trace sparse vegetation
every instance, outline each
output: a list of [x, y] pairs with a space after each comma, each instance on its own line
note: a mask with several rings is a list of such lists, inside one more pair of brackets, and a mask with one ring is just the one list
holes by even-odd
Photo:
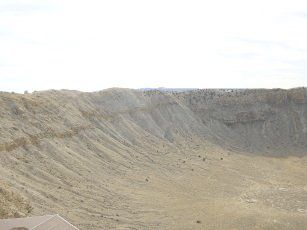
[[10, 184], [0, 180], [0, 219], [25, 217], [29, 215], [32, 212], [33, 208], [30, 203], [30, 201], [18, 192], [13, 190], [12, 191], [12, 186]]
[[211, 90], [207, 89], [183, 92], [141, 91], [126, 89], [111, 89], [93, 93], [64, 90], [41, 91], [27, 95], [0, 92], [0, 178], [11, 183], [0, 183], [0, 208], [2, 218], [22, 217], [28, 215], [46, 215], [58, 213], [80, 229], [171, 229], [288, 229], [303, 229], [307, 224], [306, 214], [307, 200], [306, 185], [307, 167], [305, 122], [307, 125], [306, 106], [307, 89], [300, 88], [288, 90]]

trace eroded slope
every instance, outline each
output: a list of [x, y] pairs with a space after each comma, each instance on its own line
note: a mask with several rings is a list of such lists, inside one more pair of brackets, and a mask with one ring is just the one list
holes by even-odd
[[301, 156], [306, 154], [307, 124], [307, 89], [303, 88], [289, 89], [291, 90], [277, 89], [225, 90], [201, 90], [181, 92], [173, 92], [173, 94], [187, 105], [202, 121], [204, 125], [211, 128], [213, 132], [223, 139], [224, 143], [236, 148], [240, 151], [253, 153], [258, 155], [279, 157], [282, 156], [295, 154]]
[[[126, 89], [110, 89], [95, 93], [87, 93], [65, 90], [53, 90], [37, 92], [25, 95], [6, 93], [0, 94], [0, 173], [2, 179], [11, 183], [14, 188], [30, 199], [34, 208], [33, 215], [59, 214], [81, 229], [205, 229], [261, 229], [265, 228], [278, 229], [301, 229], [306, 226], [307, 202], [304, 195], [307, 190], [305, 183], [307, 162], [306, 157], [297, 158], [306, 154], [305, 137], [305, 89], [261, 91], [246, 91], [234, 99], [236, 92], [212, 91], [194, 91], [181, 93], [158, 91], [141, 91]], [[271, 156], [288, 156], [283, 158], [277, 158]]]

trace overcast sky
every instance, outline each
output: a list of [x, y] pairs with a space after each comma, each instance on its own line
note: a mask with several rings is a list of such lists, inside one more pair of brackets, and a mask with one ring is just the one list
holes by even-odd
[[135, 88], [156, 87], [181, 88], [286, 88], [307, 86], [307, 2], [301, 1], [241, 1], [167, 0], [90, 0], [84, 1], [48, 0], [0, 0], [0, 91], [17, 92], [22, 94], [25, 90], [70, 89], [85, 91], [91, 91], [114, 87]]

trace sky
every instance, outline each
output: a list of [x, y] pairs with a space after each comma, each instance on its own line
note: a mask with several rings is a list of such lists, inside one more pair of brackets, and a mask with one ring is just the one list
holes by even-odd
[[307, 1], [273, 1], [267, 0], [243, 1], [165, 0], [89, 0], [85, 1], [53, 0], [0, 0], [0, 91], [23, 93], [26, 89], [30, 92], [51, 89], [68, 89], [89, 92], [113, 87], [132, 88], [156, 88], [160, 87], [173, 88], [282, 88], [286, 89], [303, 86], [307, 86]]

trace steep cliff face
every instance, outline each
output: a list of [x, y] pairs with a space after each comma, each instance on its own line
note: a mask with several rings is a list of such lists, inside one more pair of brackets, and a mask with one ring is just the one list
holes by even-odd
[[202, 131], [199, 122], [188, 108], [173, 97], [162, 91], [146, 92], [134, 90], [122, 89], [112, 89], [94, 93], [83, 93], [75, 91], [55, 91], [39, 92], [28, 95], [8, 94], [2, 93], [1, 106], [1, 125], [0, 150], [11, 151], [21, 146], [25, 146], [29, 144], [37, 144], [45, 138], [60, 138], [71, 137], [85, 130], [91, 130], [101, 132], [117, 141], [128, 144], [133, 142], [138, 143], [131, 134], [131, 128], [134, 132], [140, 130], [164, 140], [173, 141], [179, 132], [183, 135], [191, 135]]
[[253, 152], [257, 154], [280, 156], [296, 154], [302, 154], [306, 152], [307, 123], [307, 104], [306, 100], [307, 90], [302, 88], [288, 90], [278, 89], [271, 90], [265, 89], [226, 91], [224, 90], [198, 90], [182, 92], [168, 92], [156, 90], [150, 91], [141, 91], [125, 89], [110, 89], [95, 93], [84, 93], [66, 90], [58, 91], [53, 90], [25, 95], [5, 93], [1, 93], [0, 102], [0, 116], [1, 120], [0, 135], [0, 150], [8, 151], [30, 144], [38, 144], [43, 138], [60, 138], [71, 137], [84, 130], [98, 130], [120, 142], [128, 144], [137, 144], [138, 140], [134, 139], [129, 133], [133, 131], [140, 130], [164, 140], [172, 142], [180, 136], [197, 136], [201, 139], [208, 140], [235, 151]]
[[223, 143], [239, 151], [251, 152], [267, 156], [274, 156], [297, 155], [306, 154], [306, 149], [307, 131], [306, 127], [307, 117], [307, 105], [306, 101], [307, 91], [304, 87], [288, 90], [276, 89], [230, 90], [204, 90], [190, 91], [179, 93], [172, 93], [182, 101], [201, 119], [203, 124], [208, 127], [223, 140]]

